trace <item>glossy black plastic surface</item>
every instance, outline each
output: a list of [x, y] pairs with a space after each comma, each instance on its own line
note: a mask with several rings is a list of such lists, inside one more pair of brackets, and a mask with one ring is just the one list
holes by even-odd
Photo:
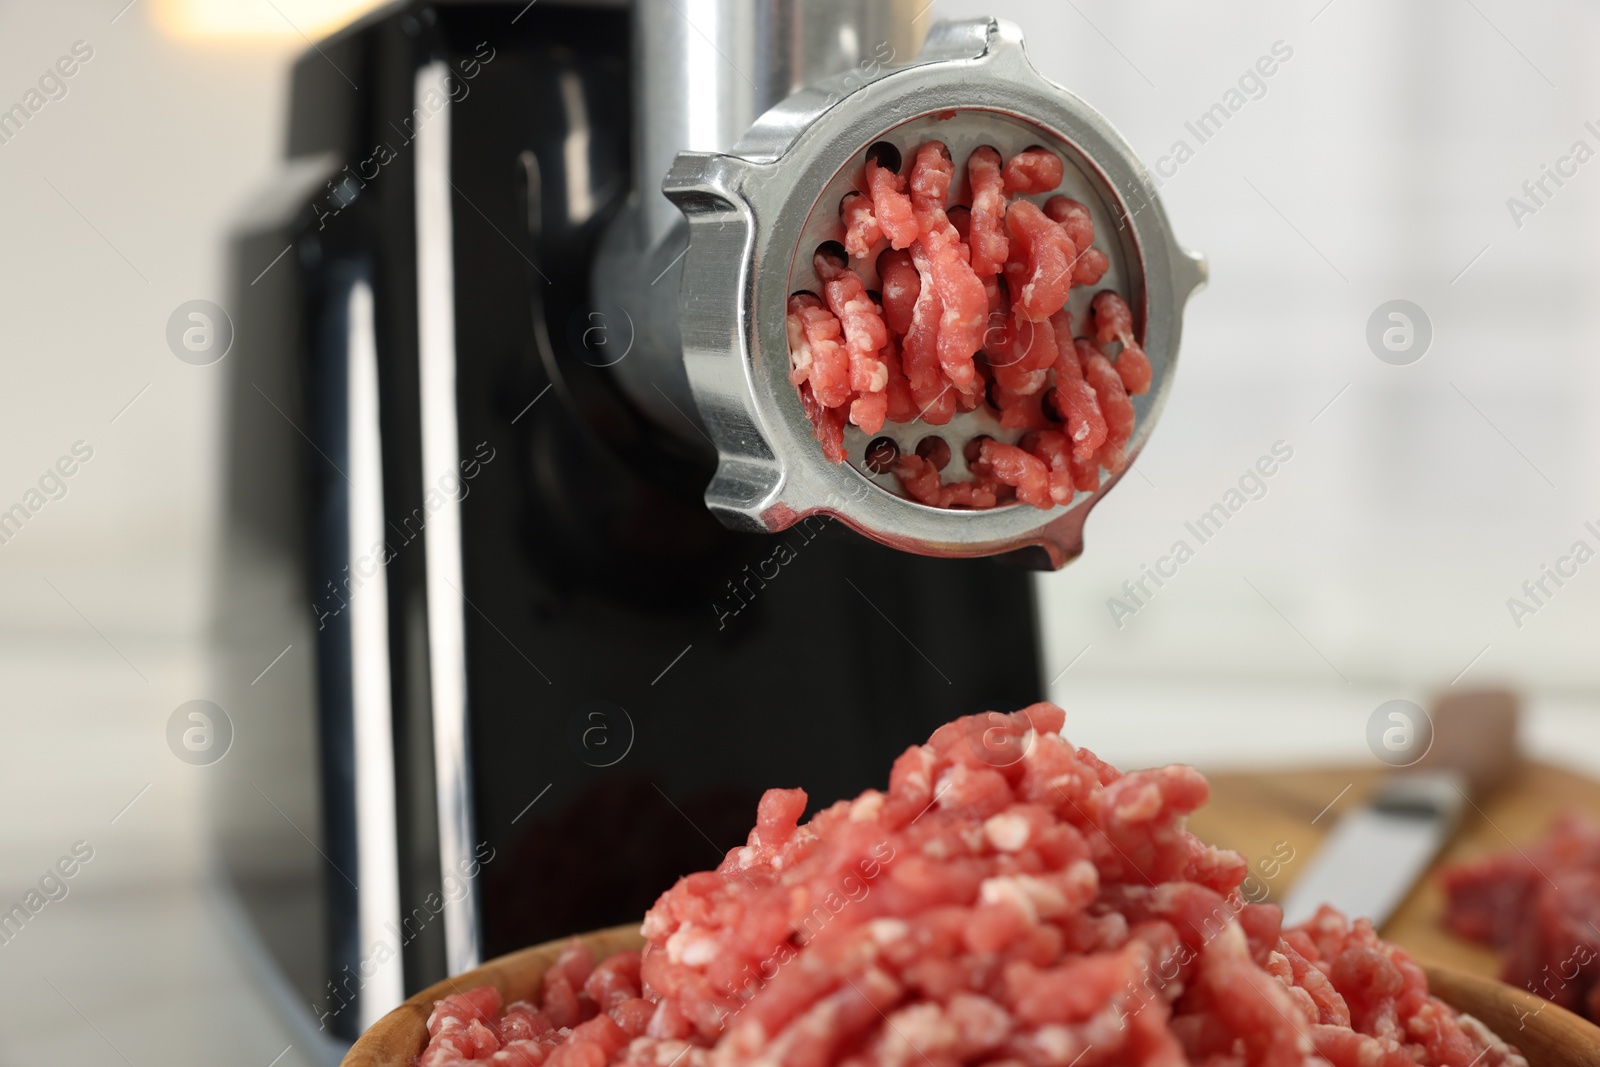
[[[395, 536], [386, 570], [403, 912], [440, 890], [427, 662], [424, 525], [408, 521], [422, 506], [413, 163], [403, 132], [416, 69], [433, 58], [479, 65], [451, 116], [459, 453], [479, 463], [461, 505], [475, 836], [494, 854], [475, 883], [486, 957], [551, 937], [635, 919], [679, 875], [714, 865], [746, 836], [764, 787], [804, 786], [815, 808], [885, 782], [893, 757], [954, 715], [1030, 702], [1041, 695], [1030, 573], [995, 561], [947, 561], [899, 554], [819, 519], [773, 537], [728, 532], [705, 511], [706, 458], [634, 412], [600, 366], [620, 350], [627, 326], [604, 321], [588, 303], [588, 265], [601, 228], [629, 192], [629, 33], [626, 12], [522, 2], [391, 9], [305, 56], [296, 69], [290, 148], [302, 161], [329, 152], [333, 171], [363, 163], [383, 143], [394, 153], [347, 201], [320, 184], [277, 220], [246, 231], [234, 245], [239, 348], [231, 355], [227, 527], [217, 630], [235, 674], [236, 742], [215, 803], [230, 873], [260, 931], [315, 1014], [330, 1012], [363, 954], [353, 930], [355, 828], [346, 634], [328, 612], [328, 587], [347, 559], [342, 302], [355, 278], [372, 285], [376, 309], [385, 510]], [[403, 948], [408, 993], [444, 976], [443, 931], [435, 922]], [[249, 687], [245, 668], [290, 643], [306, 642], [301, 665]], [[256, 285], [248, 282], [286, 244], [294, 250]], [[323, 1024], [349, 1035], [354, 1012], [336, 1011]]]

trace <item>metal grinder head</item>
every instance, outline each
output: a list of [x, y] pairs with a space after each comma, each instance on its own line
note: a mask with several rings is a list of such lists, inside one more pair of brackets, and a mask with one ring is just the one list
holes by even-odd
[[[866, 157], [892, 146], [907, 162], [926, 140], [943, 141], [959, 165], [979, 146], [993, 146], [1006, 157], [1038, 144], [1067, 162], [1062, 187], [1033, 201], [1062, 193], [1088, 206], [1110, 268], [1097, 286], [1074, 289], [1067, 307], [1080, 324], [1094, 291], [1111, 288], [1126, 298], [1153, 369], [1152, 388], [1134, 399], [1137, 426], [1126, 450], [1130, 465], [1144, 444], [1170, 388], [1186, 300], [1206, 279], [1204, 258], [1178, 245], [1145, 168], [1104, 117], [1033, 69], [1018, 27], [1001, 19], [938, 24], [912, 64], [865, 75], [859, 69], [802, 90], [765, 113], [729, 153], [680, 153], [663, 189], [689, 220], [689, 245], [683, 262], [679, 320], [684, 366], [707, 434], [718, 450], [718, 468], [705, 496], [712, 511], [733, 528], [778, 532], [813, 514], [832, 515], [868, 537], [905, 551], [938, 556], [981, 556], [1024, 550], [1051, 569], [1080, 555], [1089, 511], [1121, 477], [1102, 472], [1100, 486], [1048, 511], [1019, 503], [986, 510], [938, 509], [910, 500], [880, 462], [868, 464], [866, 452], [913, 451], [926, 436], [941, 436], [951, 451], [946, 479], [966, 477], [964, 446], [978, 436], [1013, 444], [1023, 431], [1003, 428], [987, 404], [939, 426], [889, 423], [871, 438], [852, 425], [846, 431], [847, 463], [825, 459], [789, 377], [786, 302], [798, 290], [822, 291], [812, 263], [819, 246], [845, 238], [838, 206], [847, 193], [863, 188]], [[871, 256], [858, 268], [870, 290], [878, 287]]]

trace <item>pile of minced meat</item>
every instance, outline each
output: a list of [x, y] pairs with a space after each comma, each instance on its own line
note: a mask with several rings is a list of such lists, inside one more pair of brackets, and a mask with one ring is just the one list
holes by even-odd
[[1446, 867], [1439, 876], [1447, 899], [1446, 926], [1460, 935], [1504, 950], [1502, 979], [1600, 1023], [1600, 824], [1573, 809], [1558, 816], [1544, 840]]
[[540, 998], [505, 1008], [491, 986], [438, 1001], [419, 1067], [485, 1063], [518, 1067], [1098, 1067], [1121, 1065], [1233, 1067], [1526, 1067], [1523, 1058], [1477, 1022], [1429, 995], [1424, 973], [1405, 952], [1327, 907], [1305, 925], [1283, 930], [1277, 906], [1248, 902], [1239, 889], [1250, 868], [1242, 855], [1206, 845], [1185, 830], [1185, 818], [1208, 798], [1207, 781], [1184, 765], [1123, 773], [1060, 737], [1064, 712], [1042, 703], [1009, 715], [991, 713], [951, 722], [894, 761], [886, 791], [870, 790], [799, 822], [808, 800], [800, 789], [767, 791], [746, 845], [731, 850], [716, 870], [688, 875], [666, 892], [644, 918], [645, 949], [597, 961], [575, 940], [545, 977]]

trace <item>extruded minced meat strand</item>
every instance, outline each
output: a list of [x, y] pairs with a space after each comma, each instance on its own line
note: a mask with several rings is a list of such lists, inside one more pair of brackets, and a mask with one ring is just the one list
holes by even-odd
[[843, 442], [843, 433], [846, 420], [846, 411], [841, 407], [827, 407], [817, 402], [811, 380], [801, 384], [798, 389], [804, 413], [813, 426], [816, 438], [822, 447], [824, 455], [829, 461], [839, 465], [848, 458]]
[[[875, 434], [881, 429], [889, 414], [890, 401], [886, 391], [878, 391], [859, 395], [852, 400], [849, 407], [849, 421], [862, 429], [865, 434]], [[889, 371], [885, 363], [884, 377], [886, 390], [889, 383]]]
[[925, 248], [918, 242], [913, 244], [910, 255], [919, 279], [911, 326], [904, 335], [901, 361], [922, 420], [930, 425], [944, 425], [953, 418], [956, 408], [955, 388], [945, 378], [938, 357], [938, 337], [943, 308], [937, 288], [931, 282], [932, 269]]
[[1149, 359], [1134, 336], [1132, 310], [1120, 295], [1111, 290], [1104, 290], [1094, 296], [1091, 305], [1093, 339], [1102, 346], [1117, 340], [1123, 346], [1115, 365], [1128, 393], [1135, 395], [1142, 394], [1150, 388], [1153, 372]]
[[992, 326], [995, 313], [1004, 311], [1010, 307], [1008, 285], [1003, 278], [996, 276], [984, 279], [984, 285], [987, 304], [991, 317], [990, 321]]
[[786, 332], [790, 359], [789, 382], [797, 387], [808, 380], [813, 363], [813, 353], [800, 307], [795, 302], [799, 297], [791, 297], [786, 317]]
[[875, 218], [883, 236], [889, 240], [894, 250], [905, 250], [918, 238], [920, 230], [907, 189], [906, 179], [896, 172], [882, 167], [872, 158], [866, 163], [866, 177]]
[[902, 367], [899, 342], [891, 338], [880, 354], [887, 367], [888, 381], [884, 395], [886, 399], [886, 419], [899, 424], [909, 422], [916, 418], [919, 410]]
[[971, 266], [980, 279], [992, 277], [1002, 270], [1009, 256], [1009, 239], [1005, 226], [1007, 203], [1001, 156], [993, 147], [983, 146], [974, 151], [967, 162], [967, 171], [971, 192], [970, 232]]
[[[843, 344], [843, 328], [838, 318], [823, 303], [821, 297], [808, 293], [799, 293], [789, 299], [789, 327], [791, 343], [791, 381], [799, 374], [799, 381], [808, 384], [817, 403], [826, 408], [838, 408], [847, 402], [850, 392], [850, 356]], [[795, 324], [805, 341], [798, 350], [793, 346]]]
[[1016, 268], [1008, 267], [1007, 274], [1018, 314], [1033, 321], [1044, 322], [1065, 306], [1072, 283], [1072, 266], [1077, 251], [1065, 230], [1046, 216], [1042, 210], [1028, 200], [1016, 200], [1007, 209], [1006, 226], [1012, 237], [1012, 260]]
[[[644, 916], [642, 956], [599, 962], [572, 945], [552, 969], [539, 1004], [516, 1004], [499, 1020], [493, 988], [439, 1001], [422, 1061], [429, 1067], [801, 1067], [1070, 1067], [1079, 1061], [1109, 1067], [1527, 1067], [1518, 1051], [1429, 994], [1424, 973], [1404, 951], [1327, 908], [1303, 926], [1283, 929], [1279, 908], [1248, 902], [1241, 887], [1250, 868], [1240, 854], [1207, 846], [1186, 829], [1186, 820], [1208, 797], [1205, 778], [1182, 765], [1124, 773], [1062, 738], [1063, 711], [1038, 703], [1009, 715], [991, 712], [950, 722], [894, 760], [886, 787], [824, 808], [802, 824], [808, 797], [799, 789], [773, 789], [761, 798], [750, 835], [716, 867], [681, 878]], [[944, 494], [925, 461], [901, 466], [931, 503]]]
[[1059, 187], [1064, 177], [1064, 165], [1061, 159], [1053, 153], [1041, 147], [1033, 147], [1023, 151], [1008, 161], [1004, 170], [1005, 190], [1008, 195], [1028, 195], [1049, 192]]
[[815, 257], [815, 270], [823, 280], [828, 306], [840, 322], [850, 363], [851, 388], [859, 392], [880, 392], [886, 387], [886, 370], [876, 355], [889, 340], [882, 310], [868, 293], [859, 275], [848, 267], [837, 263], [824, 252]]
[[871, 196], [853, 191], [845, 197], [841, 204], [841, 217], [846, 233], [844, 244], [849, 255], [854, 259], [865, 258], [876, 244], [882, 240], [883, 235], [873, 211], [873, 202]]
[[[1051, 321], [1060, 354], [1056, 362], [1055, 385], [1050, 401], [1057, 415], [1067, 427], [1067, 435], [1072, 443], [1074, 459], [1080, 462], [1091, 460], [1106, 441], [1108, 428], [1095, 391], [1084, 378], [1074, 342], [1070, 314], [1064, 310], [1051, 317]], [[1098, 471], [1091, 470], [1098, 482]]]
[[943, 483], [940, 472], [934, 464], [913, 453], [905, 453], [898, 459], [893, 469], [902, 486], [911, 497], [921, 503], [939, 508], [964, 507], [978, 510], [992, 508], [998, 503], [992, 489], [977, 482]]
[[1108, 359], [1088, 340], [1080, 338], [1074, 344], [1085, 379], [1093, 388], [1107, 426], [1107, 440], [1097, 454], [1103, 467], [1114, 473], [1120, 472], [1126, 465], [1125, 447], [1134, 432], [1136, 414], [1121, 379]]
[[985, 350], [989, 368], [996, 382], [1006, 390], [1019, 396], [1031, 396], [1041, 392], [1048, 380], [1048, 369], [1057, 359], [1057, 344], [1053, 328], [1047, 323], [1036, 323], [1001, 311], [999, 324], [991, 328]]
[[996, 380], [989, 388], [989, 403], [999, 411], [999, 421], [1002, 428], [1027, 430], [1051, 428], [1053, 424], [1043, 408], [1042, 397], [1037, 394], [1021, 394], [1012, 392]]
[[1050, 473], [1044, 461], [1020, 448], [989, 439], [980, 442], [978, 462], [972, 466], [980, 478], [992, 480], [1015, 489], [1018, 500], [1042, 509], [1053, 507]]
[[1099, 283], [1111, 265], [1108, 258], [1098, 247], [1081, 248], [1074, 264], [1072, 280], [1075, 285], [1090, 286]]
[[974, 377], [968, 385], [954, 390], [958, 412], [970, 412], [978, 409], [986, 402], [990, 380], [987, 365], [980, 359], [974, 358]]
[[1060, 349], [1057, 333], [1051, 321], [1036, 322], [1013, 315], [1012, 322], [1024, 351], [1024, 359], [1027, 366], [1034, 370], [1048, 370], [1054, 367], [1059, 359]]
[[989, 368], [988, 377], [993, 378], [993, 366], [998, 363], [1010, 364], [1017, 361], [1010, 351], [1011, 341], [1010, 323], [1012, 316], [1010, 312], [1008, 295], [1004, 281], [996, 277], [985, 280], [985, 290], [988, 303], [988, 313], [981, 360], [979, 364], [980, 373]]
[[1073, 283], [1079, 285], [1097, 284], [1109, 268], [1109, 260], [1104, 253], [1093, 245], [1095, 233], [1092, 218], [1086, 206], [1065, 196], [1056, 196], [1045, 203], [1045, 214], [1064, 228], [1078, 251], [1072, 274]]
[[1080, 491], [1095, 492], [1100, 486], [1101, 480], [1098, 454], [1085, 460], [1078, 459], [1075, 454], [1070, 459], [1070, 466], [1072, 471], [1075, 487]]
[[909, 252], [890, 250], [881, 254], [877, 262], [885, 323], [892, 334], [902, 338], [911, 331], [917, 303], [922, 289], [921, 278]]
[[968, 251], [945, 213], [954, 166], [944, 145], [937, 141], [924, 144], [918, 151], [911, 178], [911, 199], [921, 233], [916, 242], [926, 253], [928, 271], [924, 272], [924, 288], [931, 279], [943, 306], [937, 341], [938, 360], [951, 384], [962, 392], [971, 394], [976, 374], [972, 357], [982, 348], [988, 303], [981, 282], [967, 261]]
[[1126, 444], [1109, 441], [1097, 453], [1093, 462], [1099, 467], [1111, 473], [1119, 473], [1126, 469], [1127, 461]]
[[1038, 430], [1025, 435], [1019, 442], [1019, 446], [1045, 463], [1049, 470], [1049, 484], [1051, 500], [1057, 505], [1069, 504], [1075, 495], [1076, 485], [1075, 477], [1071, 464], [1071, 444], [1065, 434], [1057, 430]]
[[839, 265], [827, 253], [819, 252], [814, 258], [815, 269], [824, 282], [828, 305], [842, 325], [850, 369], [849, 387], [857, 394], [851, 405], [851, 421], [871, 435], [881, 429], [887, 409], [887, 399], [882, 395], [888, 384], [888, 368], [878, 354], [889, 339], [882, 311], [868, 293], [859, 275], [847, 265]]
[[1078, 249], [1086, 249], [1093, 245], [1095, 235], [1092, 217], [1087, 207], [1081, 203], [1065, 196], [1056, 196], [1049, 199], [1044, 206], [1045, 214], [1064, 228]]

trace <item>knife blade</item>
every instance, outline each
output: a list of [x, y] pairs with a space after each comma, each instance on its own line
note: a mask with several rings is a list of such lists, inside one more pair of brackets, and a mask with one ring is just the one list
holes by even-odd
[[1397, 907], [1452, 833], [1466, 804], [1463, 776], [1450, 772], [1396, 776], [1386, 781], [1371, 802], [1341, 819], [1296, 880], [1284, 902], [1284, 923], [1291, 926], [1311, 918], [1322, 903], [1330, 903], [1352, 918], [1367, 917], [1380, 926]]
[[1437, 701], [1431, 715], [1433, 743], [1416, 765], [1385, 777], [1366, 804], [1342, 818], [1294, 882], [1283, 902], [1285, 926], [1310, 919], [1322, 903], [1330, 903], [1351, 918], [1366, 917], [1380, 928], [1404, 899], [1451, 836], [1475, 796], [1484, 796], [1508, 776], [1517, 762], [1516, 729], [1519, 711], [1515, 695], [1501, 689], [1454, 693]]

